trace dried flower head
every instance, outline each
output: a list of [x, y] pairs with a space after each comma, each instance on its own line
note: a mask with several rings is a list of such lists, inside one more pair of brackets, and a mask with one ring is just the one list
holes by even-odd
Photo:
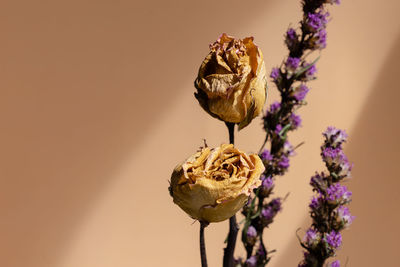
[[231, 144], [224, 144], [220, 146], [212, 149], [207, 147], [188, 158], [184, 163], [177, 166], [172, 173], [170, 190], [174, 203], [181, 207], [185, 212], [195, 219], [207, 222], [217, 222], [225, 220], [232, 216], [245, 205], [252, 190], [261, 184], [260, 176], [265, 169], [261, 160], [258, 155], [254, 154], [247, 155], [236, 148]]
[[265, 66], [261, 50], [253, 43], [253, 37], [249, 37], [242, 39], [236, 39], [223, 33], [217, 41], [210, 45], [210, 52], [206, 57], [200, 67], [197, 79], [195, 81], [195, 85], [197, 92], [195, 95], [203, 109], [213, 116], [226, 122], [238, 123], [240, 128], [247, 126], [262, 110], [266, 97], [266, 75]]

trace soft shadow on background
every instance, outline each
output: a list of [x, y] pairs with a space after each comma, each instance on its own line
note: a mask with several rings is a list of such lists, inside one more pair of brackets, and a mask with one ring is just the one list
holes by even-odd
[[[0, 60], [0, 119], [1, 123], [0, 156], [0, 265], [11, 267], [31, 267], [60, 266], [79, 224], [87, 217], [98, 197], [114, 179], [125, 158], [134, 151], [138, 151], [144, 139], [160, 121], [165, 120], [164, 112], [178, 100], [182, 85], [188, 81], [190, 104], [194, 104], [192, 83], [200, 61], [208, 50], [207, 45], [220, 34], [219, 30], [211, 30], [216, 22], [228, 30], [230, 22], [226, 20], [218, 20], [219, 13], [229, 14], [239, 11], [239, 1], [203, 1], [196, 4], [185, 1], [150, 1], [146, 3], [134, 1], [5, 1], [0, 12], [0, 30], [2, 37]], [[134, 217], [138, 217], [141, 203], [137, 200], [130, 200], [128, 211]], [[162, 194], [167, 197], [168, 170], [158, 181], [162, 181]], [[131, 179], [152, 179], [144, 171], [139, 174], [131, 173]], [[262, 12], [264, 4], [272, 1], [258, 1], [259, 7], [252, 15]], [[200, 123], [186, 132], [199, 131], [205, 126]], [[129, 234], [130, 242], [139, 244], [137, 235]], [[94, 243], [109, 242], [99, 237]], [[139, 256], [138, 250], [132, 248], [133, 255]], [[122, 266], [119, 262], [108, 266]], [[190, 21], [191, 27], [187, 28], [186, 21]], [[96, 258], [96, 254], [83, 256]], [[185, 11], [196, 9], [195, 13]], [[182, 131], [177, 126], [174, 131]]]
[[[279, 64], [284, 56], [283, 35], [289, 24], [298, 21], [301, 15], [299, 0], [255, 0], [249, 4], [239, 0], [207, 1], [110, 1], [106, 0], [36, 1], [16, 1], [2, 2], [0, 13], [0, 147], [0, 266], [23, 267], [200, 266], [198, 250], [198, 225], [173, 204], [167, 190], [169, 176], [175, 165], [196, 150], [204, 137], [212, 147], [228, 139], [223, 123], [211, 118], [201, 110], [193, 96], [193, 82], [200, 63], [208, 51], [208, 44], [224, 32], [240, 37], [255, 35], [255, 42], [263, 49], [267, 70]], [[353, 0], [331, 9], [333, 19], [328, 28], [328, 47], [318, 63], [319, 79], [311, 84], [309, 103], [302, 112], [304, 127], [293, 134], [293, 143], [307, 142], [291, 162], [291, 171], [279, 182], [277, 195], [291, 194], [276, 222], [266, 233], [269, 249], [278, 248], [270, 266], [295, 266], [300, 258], [300, 249], [294, 236], [296, 227], [306, 226], [306, 206], [310, 196], [308, 177], [321, 165], [319, 157], [320, 133], [328, 123], [351, 130], [347, 152], [355, 163], [354, 178], [349, 185], [354, 194], [353, 211], [357, 218], [351, 230], [344, 234], [344, 246], [340, 254], [349, 257], [349, 266], [393, 266], [399, 233], [398, 226], [395, 164], [399, 147], [396, 103], [399, 62], [399, 39], [389, 51], [394, 33], [398, 35], [399, 23], [395, 21], [399, 4], [394, 0], [382, 4], [372, 0]], [[227, 227], [226, 222], [210, 225], [206, 231], [207, 250], [210, 266], [220, 266]], [[259, 118], [237, 135], [237, 145], [244, 151], [256, 151], [264, 139]], [[375, 67], [383, 65], [381, 72], [375, 82]], [[243, 247], [239, 242], [236, 255], [243, 255]], [[272, 88], [269, 103], [277, 96]]]
[[[348, 266], [398, 266], [397, 258], [399, 233], [397, 229], [400, 224], [400, 215], [398, 214], [400, 199], [399, 189], [400, 183], [397, 161], [399, 158], [400, 144], [399, 140], [400, 132], [398, 102], [400, 95], [399, 87], [397, 82], [400, 66], [400, 34], [389, 52], [369, 95], [351, 132], [345, 151], [351, 161], [355, 162], [352, 174], [353, 178], [346, 184], [353, 193], [353, 200], [351, 204], [351, 212], [357, 217], [350, 229], [343, 232], [343, 248], [337, 252], [342, 263], [348, 262]], [[295, 266], [301, 259], [298, 243], [292, 242], [275, 266]], [[303, 224], [303, 230], [310, 225], [310, 219], [306, 218]], [[345, 109], [350, 107], [339, 107]]]

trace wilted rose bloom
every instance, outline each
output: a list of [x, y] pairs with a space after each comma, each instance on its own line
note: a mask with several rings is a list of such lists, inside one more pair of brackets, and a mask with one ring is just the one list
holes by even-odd
[[248, 37], [243, 39], [236, 39], [223, 33], [216, 42], [210, 45], [210, 52], [201, 64], [195, 84], [197, 91], [195, 95], [203, 109], [213, 116], [226, 122], [239, 123], [240, 128], [245, 127], [255, 117], [262, 111], [266, 96], [266, 72], [262, 52], [253, 42], [253, 37]]
[[224, 144], [216, 148], [205, 148], [188, 158], [184, 163], [177, 166], [172, 173], [170, 190], [174, 203], [181, 207], [185, 212], [195, 219], [207, 222], [217, 222], [225, 220], [232, 216], [245, 205], [252, 190], [261, 184], [260, 176], [265, 169], [261, 160], [258, 155], [254, 154], [247, 155], [236, 148], [231, 144]]

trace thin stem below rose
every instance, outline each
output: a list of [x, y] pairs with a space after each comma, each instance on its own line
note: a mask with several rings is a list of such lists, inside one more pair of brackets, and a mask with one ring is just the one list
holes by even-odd
[[[236, 215], [233, 215], [229, 220], [229, 232], [228, 237], [227, 246], [224, 250], [223, 265], [223, 267], [233, 267], [234, 261], [234, 252], [236, 244], [237, 236], [239, 229], [237, 224]], [[229, 140], [230, 144], [234, 144], [234, 132], [235, 124], [233, 123], [226, 122], [226, 125], [228, 129], [229, 135]]]
[[201, 266], [203, 267], [207, 267], [207, 261], [205, 245], [204, 234], [204, 228], [208, 226], [208, 223], [206, 222], [200, 222], [200, 248], [201, 262]]

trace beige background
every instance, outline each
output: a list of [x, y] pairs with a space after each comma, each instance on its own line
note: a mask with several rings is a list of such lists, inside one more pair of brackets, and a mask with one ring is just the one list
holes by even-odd
[[[252, 34], [264, 53], [267, 69], [279, 64], [286, 52], [283, 45], [283, 34], [290, 23], [295, 24], [301, 17], [298, 0], [149, 1], [105, 0], [34, 1], [2, 0], [0, 7], [0, 267], [117, 267], [140, 266], [200, 266], [198, 247], [198, 225], [172, 203], [167, 191], [169, 176], [174, 166], [198, 148], [204, 137], [212, 147], [228, 140], [224, 125], [201, 110], [193, 96], [193, 81], [202, 60], [208, 51], [208, 44], [224, 32], [241, 38]], [[398, 154], [400, 150], [398, 138], [400, 134], [398, 103], [400, 95], [398, 84], [400, 64], [400, 3], [395, 0], [343, 0], [341, 7], [331, 7], [332, 20], [328, 28], [328, 46], [318, 63], [318, 80], [310, 84], [309, 105], [301, 109], [304, 127], [292, 135], [292, 143], [307, 142], [293, 159], [290, 173], [279, 180], [277, 195], [290, 194], [283, 211], [265, 235], [269, 249], [278, 249], [269, 266], [296, 266], [301, 257], [301, 250], [295, 236], [296, 228], [309, 226], [307, 204], [311, 196], [308, 180], [313, 173], [323, 167], [319, 157], [320, 133], [330, 124], [347, 130], [351, 136], [345, 150], [355, 163], [354, 178], [348, 184], [355, 195], [351, 210], [357, 217], [350, 230], [344, 233], [344, 245], [338, 256], [350, 266], [398, 266], [398, 242], [400, 235]], [[227, 222], [212, 225], [206, 229], [207, 252], [210, 266], [221, 266], [223, 242], [227, 231]], [[240, 148], [249, 152], [258, 150], [263, 138], [260, 119], [256, 119], [251, 125], [237, 135], [237, 143]], [[272, 87], [269, 103], [278, 96]], [[237, 255], [243, 253], [242, 245], [238, 243]]]

